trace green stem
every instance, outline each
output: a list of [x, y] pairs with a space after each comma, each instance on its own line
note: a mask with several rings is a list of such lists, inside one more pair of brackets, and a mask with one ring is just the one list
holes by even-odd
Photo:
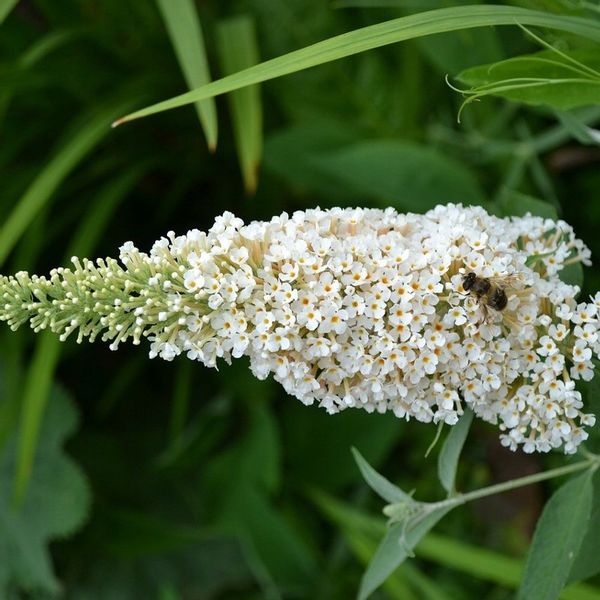
[[442, 508], [453, 507], [478, 499], [546, 480], [562, 476], [589, 468], [597, 468], [600, 463], [600, 457], [594, 456], [585, 460], [576, 463], [508, 481], [486, 487], [463, 494], [432, 504], [431, 508], [435, 510]]

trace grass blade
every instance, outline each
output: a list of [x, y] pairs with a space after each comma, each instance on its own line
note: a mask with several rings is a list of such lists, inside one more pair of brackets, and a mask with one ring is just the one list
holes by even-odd
[[[193, 0], [156, 0], [158, 5], [182, 71], [189, 88], [194, 89], [209, 83], [211, 78], [200, 21]], [[207, 141], [208, 147], [212, 152], [217, 147], [218, 125], [216, 107], [214, 100], [207, 99], [196, 102], [195, 107]]]
[[0, 0], [0, 23], [1, 25], [8, 15], [18, 2], [18, 0]]
[[[257, 188], [258, 171], [261, 159], [263, 143], [262, 130], [262, 108], [258, 86], [249, 86], [229, 94], [229, 103], [237, 151], [247, 193], [252, 195]], [[242, 70], [259, 62], [259, 55], [254, 22], [250, 17], [242, 16], [220, 22], [217, 31], [218, 49], [223, 71], [226, 75]]]
[[62, 182], [77, 165], [110, 131], [107, 125], [115, 115], [123, 110], [123, 103], [97, 114], [86, 122], [62, 147], [53, 157], [32, 182], [18, 202], [0, 229], [0, 265], [4, 263], [7, 257], [27, 227], [44, 206], [48, 203], [53, 194]]
[[53, 379], [55, 368], [61, 348], [56, 336], [49, 332], [43, 332], [42, 337], [38, 340], [26, 379], [26, 383], [22, 399], [22, 411], [16, 462], [14, 497], [16, 506], [20, 505], [25, 495], [32, 471], [41, 424]]
[[115, 126], [134, 119], [144, 117], [288, 74], [296, 72], [328, 62], [397, 42], [434, 34], [477, 27], [515, 24], [543, 27], [567, 32], [600, 41], [600, 23], [584, 18], [565, 16], [515, 7], [497, 5], [470, 5], [466, 6], [445, 8], [415, 14], [355, 30], [323, 41], [254, 66], [191, 91], [132, 113], [116, 121]]

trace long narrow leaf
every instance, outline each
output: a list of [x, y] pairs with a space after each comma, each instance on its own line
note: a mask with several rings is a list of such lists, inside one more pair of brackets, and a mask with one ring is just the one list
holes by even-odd
[[38, 342], [27, 375], [25, 388], [22, 400], [22, 411], [17, 454], [17, 462], [15, 476], [15, 488], [14, 493], [15, 503], [18, 507], [24, 498], [31, 475], [42, 419], [47, 402], [55, 368], [60, 352], [60, 344], [55, 336], [49, 332], [44, 332]]
[[517, 24], [542, 27], [563, 31], [600, 41], [600, 24], [590, 19], [565, 16], [515, 7], [488, 5], [471, 5], [433, 10], [388, 21], [349, 32], [259, 64], [189, 92], [137, 111], [116, 121], [115, 125], [171, 109], [261, 82], [379, 47], [406, 40], [434, 34], [478, 27]]
[[473, 418], [473, 413], [470, 409], [466, 409], [464, 413], [456, 425], [452, 427], [445, 441], [438, 458], [438, 473], [440, 481], [447, 492], [451, 495], [455, 490], [455, 481], [459, 458], [471, 425]]
[[[156, 0], [175, 51], [182, 71], [189, 88], [193, 89], [205, 85], [211, 81], [210, 73], [200, 21], [193, 0]], [[210, 150], [214, 150], [217, 144], [218, 126], [216, 106], [214, 100], [208, 99], [196, 102], [195, 106]]]
[[419, 542], [451, 508], [447, 507], [438, 509], [427, 516], [404, 535], [405, 523], [397, 523], [391, 526], [386, 533], [362, 578], [358, 596], [358, 600], [366, 600], [409, 556], [412, 551]]
[[[228, 96], [237, 151], [243, 175], [246, 190], [250, 195], [256, 191], [259, 165], [261, 160], [263, 143], [262, 130], [262, 111], [259, 86], [249, 86], [232, 93]], [[221, 22], [217, 30], [218, 46], [223, 72], [228, 75], [258, 63], [259, 57], [254, 21], [249, 17], [241, 16]]]
[[352, 452], [355, 460], [360, 470], [363, 477], [367, 483], [378, 495], [389, 503], [406, 502], [411, 500], [410, 496], [405, 493], [401, 489], [390, 482], [373, 468], [364, 458], [356, 448], [352, 448]]
[[84, 124], [53, 157], [32, 182], [18, 202], [0, 229], [0, 266], [4, 263], [7, 257], [27, 227], [52, 196], [61, 183], [76, 166], [109, 132], [108, 124], [114, 116], [122, 110], [124, 105], [120, 104], [96, 115]]

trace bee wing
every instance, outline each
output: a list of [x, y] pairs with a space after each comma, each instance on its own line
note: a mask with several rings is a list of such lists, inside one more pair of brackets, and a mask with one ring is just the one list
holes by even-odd
[[510, 274], [512, 275], [496, 276], [487, 278], [493, 286], [500, 287], [504, 289], [512, 287], [519, 283], [521, 279], [519, 275], [515, 274]]

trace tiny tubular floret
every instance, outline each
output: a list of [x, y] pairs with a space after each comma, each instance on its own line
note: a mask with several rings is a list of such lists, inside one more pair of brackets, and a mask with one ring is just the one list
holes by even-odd
[[[253, 374], [262, 379], [271, 374], [289, 394], [334, 413], [353, 407], [372, 412], [392, 411], [399, 418], [455, 424], [467, 405], [481, 418], [498, 426], [502, 443], [510, 448], [544, 452], [558, 447], [571, 454], [588, 435], [581, 426], [594, 426], [594, 415], [586, 414], [576, 380], [591, 380], [600, 348], [600, 294], [578, 303], [579, 288], [562, 282], [558, 274], [567, 263], [589, 263], [590, 253], [565, 222], [537, 217], [497, 218], [477, 207], [439, 206], [424, 215], [400, 214], [391, 209], [318, 209], [275, 216], [271, 221], [246, 224], [230, 213], [222, 214], [206, 234], [193, 229], [181, 237], [170, 232], [144, 254], [129, 241], [120, 248], [120, 259], [71, 259], [74, 269], [54, 268], [46, 278], [23, 272], [0, 278], [2, 305], [0, 316], [14, 330], [27, 321], [36, 332], [48, 327], [64, 340], [76, 330], [78, 342], [99, 337], [113, 350], [128, 339], [137, 346], [143, 336], [150, 340], [150, 356], [171, 360], [181, 354], [214, 368], [219, 360], [248, 356]], [[469, 289], [475, 278], [492, 281], [497, 300], [482, 306], [482, 296]]]

